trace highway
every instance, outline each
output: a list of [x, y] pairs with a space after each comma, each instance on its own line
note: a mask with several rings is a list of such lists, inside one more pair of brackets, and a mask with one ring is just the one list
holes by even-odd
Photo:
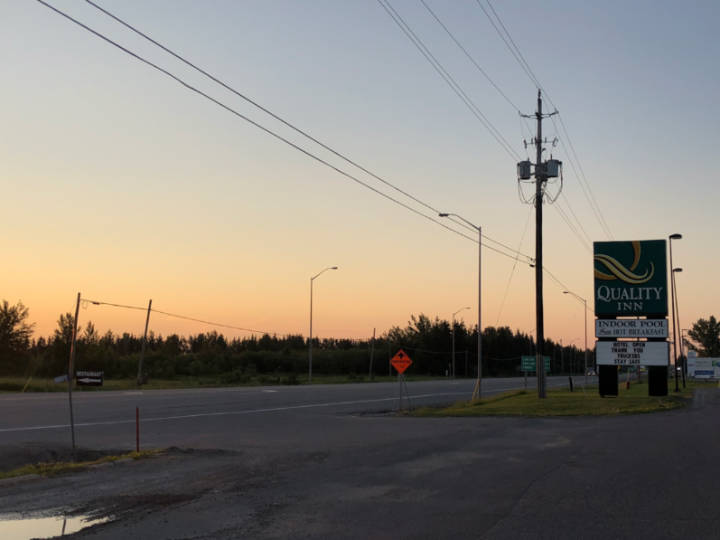
[[[135, 408], [140, 410], [141, 443], [144, 447], [187, 446], [199, 448], [241, 449], [248, 441], [246, 434], [251, 433], [254, 441], [273, 436], [273, 429], [282, 433], [289, 427], [323, 418], [324, 423], [338, 417], [390, 411], [398, 408], [399, 388], [398, 383], [359, 383], [353, 384], [213, 388], [172, 390], [73, 391], [73, 406], [77, 445], [90, 448], [133, 448], [135, 444]], [[0, 433], [3, 443], [43, 442], [71, 443], [68, 393], [52, 393], [14, 394], [0, 395]], [[465, 379], [411, 382], [407, 384], [412, 405], [444, 404], [470, 398], [475, 381]], [[484, 394], [489, 395], [523, 387], [523, 378], [486, 378], [483, 382]], [[567, 377], [548, 377], [548, 387], [568, 385]], [[528, 389], [535, 390], [535, 378], [527, 378]]]
[[[80, 532], [76, 537], [108, 540], [134, 538], [176, 539], [293, 538], [391, 539], [478, 538], [512, 540], [520, 538], [595, 539], [719, 538], [720, 532], [720, 497], [717, 418], [720, 407], [720, 390], [703, 389], [688, 408], [650, 414], [598, 417], [524, 418], [515, 417], [419, 418], [377, 414], [397, 406], [397, 384], [364, 384], [126, 392], [84, 392], [76, 395], [79, 446], [128, 449], [134, 446], [134, 406], [142, 410], [141, 438], [143, 447], [178, 447], [159, 457], [114, 464], [51, 478], [22, 478], [0, 481], [0, 515], [38, 516], [91, 513], [111, 521]], [[67, 395], [60, 394], [10, 395], [0, 396], [0, 448], [68, 445]], [[451, 402], [470, 395], [473, 380], [417, 382], [407, 385], [415, 404]], [[488, 394], [523, 385], [522, 379], [487, 379]], [[550, 386], [567, 384], [567, 378], [552, 378]]]

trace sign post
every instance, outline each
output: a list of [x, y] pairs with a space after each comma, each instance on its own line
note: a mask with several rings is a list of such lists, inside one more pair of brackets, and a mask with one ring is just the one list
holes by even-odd
[[401, 412], [403, 408], [402, 404], [403, 400], [403, 390], [404, 392], [408, 403], [408, 407], [411, 411], [411, 403], [405, 380], [405, 376], [404, 373], [408, 367], [412, 364], [412, 361], [408, 355], [401, 349], [391, 358], [391, 365], [394, 367], [398, 374], [399, 392], [399, 406], [398, 408]]

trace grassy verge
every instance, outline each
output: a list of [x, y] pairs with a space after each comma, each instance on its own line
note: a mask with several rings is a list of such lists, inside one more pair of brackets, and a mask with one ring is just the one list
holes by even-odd
[[539, 399], [535, 391], [514, 391], [473, 402], [459, 402], [447, 408], [421, 408], [412, 412], [412, 416], [427, 417], [470, 416], [525, 416], [529, 417], [548, 416], [592, 416], [646, 413], [673, 409], [685, 406], [690, 400], [695, 389], [701, 387], [717, 387], [717, 383], [709, 383], [689, 381], [686, 389], [676, 393], [671, 388], [667, 397], [649, 397], [647, 383], [631, 383], [630, 388], [626, 389], [624, 384], [620, 385], [618, 397], [599, 397], [596, 388], [587, 388], [584, 394], [580, 388], [573, 393], [566, 389], [548, 390], [546, 399]]
[[115, 455], [109, 455], [92, 461], [70, 462], [58, 462], [29, 464], [7, 471], [0, 471], [0, 479], [9, 478], [26, 475], [35, 474], [47, 477], [55, 476], [61, 474], [81, 471], [96, 465], [113, 462], [123, 459], [131, 459], [136, 460], [156, 456], [162, 452], [159, 450], [147, 450], [138, 452], [130, 452], [125, 454]]
[[[307, 375], [297, 376], [290, 374], [263, 374], [250, 377], [242, 383], [227, 381], [223, 375], [190, 377], [178, 377], [174, 379], [151, 379], [141, 387], [148, 390], [157, 389], [178, 389], [185, 388], [284, 385], [293, 385], [308, 384]], [[0, 392], [67, 392], [67, 383], [55, 383], [53, 379], [10, 377], [0, 377]], [[371, 382], [393, 382], [397, 381], [397, 376], [375, 376], [371, 381], [368, 375], [313, 375], [312, 384], [345, 384]], [[105, 379], [102, 387], [74, 387], [74, 391], [136, 390], [138, 388], [135, 379]], [[445, 377], [417, 376], [407, 376], [406, 380], [410, 381], [431, 380], [443, 380]]]

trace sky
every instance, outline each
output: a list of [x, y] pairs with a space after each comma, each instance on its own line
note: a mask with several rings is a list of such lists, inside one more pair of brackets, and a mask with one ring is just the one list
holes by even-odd
[[[478, 251], [473, 230], [466, 239], [389, 200], [302, 153], [96, 37], [36, 1], [0, 0], [0, 48], [4, 75], [0, 95], [0, 228], [0, 298], [28, 306], [36, 337], [51, 335], [61, 313], [73, 312], [78, 291], [86, 299], [153, 308], [200, 319], [277, 334], [308, 334], [311, 277], [329, 266], [339, 266], [314, 280], [313, 326], [314, 336], [364, 338], [407, 323], [413, 313], [449, 320], [453, 312], [470, 327], [478, 321]], [[393, 7], [511, 148], [506, 151], [411, 43], [377, 0], [169, 1], [96, 0], [102, 6], [250, 98], [434, 209], [463, 216], [491, 239], [533, 257], [535, 249], [534, 209], [519, 198], [515, 163], [535, 153], [524, 145], [536, 128], [518, 116], [535, 112], [538, 91], [480, 7], [493, 14], [486, 0], [424, 1], [474, 60], [468, 59], [419, 0], [390, 0]], [[510, 0], [491, 4], [546, 93], [545, 109], [561, 115], [543, 123], [543, 134], [558, 144], [546, 151], [564, 163], [562, 196], [544, 207], [544, 265], [563, 285], [545, 276], [545, 336], [580, 346], [583, 339], [583, 305], [562, 292], [565, 287], [593, 304], [592, 241], [658, 239], [680, 232], [684, 238], [673, 242], [681, 327], [719, 312], [717, 214], [720, 188], [706, 162], [718, 149], [720, 75], [718, 70], [720, 5], [717, 1], [535, 2]], [[48, 2], [309, 152], [434, 219], [434, 213], [321, 148], [118, 24], [82, 0]], [[535, 326], [534, 273], [525, 260], [486, 240], [482, 254], [482, 325], [532, 332]], [[84, 303], [79, 324], [92, 320], [99, 330], [140, 334], [145, 321], [142, 312]], [[153, 314], [149, 328], [159, 335], [216, 330], [235, 337], [250, 334]], [[593, 337], [592, 314], [588, 313], [588, 336]]]

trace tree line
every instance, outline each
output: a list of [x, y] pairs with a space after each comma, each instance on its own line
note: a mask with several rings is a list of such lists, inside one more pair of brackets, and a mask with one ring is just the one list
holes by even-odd
[[[186, 336], [172, 334], [165, 336], [148, 333], [143, 372], [150, 378], [170, 379], [185, 376], [215, 376], [228, 383], [240, 383], [260, 380], [293, 383], [306, 374], [308, 369], [307, 338], [299, 334], [250, 336], [230, 339], [215, 331]], [[451, 354], [453, 331], [451, 322], [422, 315], [412, 316], [405, 327], [393, 327], [375, 340], [359, 339], [313, 338], [313, 374], [369, 376], [371, 355], [374, 375], [390, 375], [389, 359], [401, 348], [412, 358], [413, 364], [408, 373], [422, 375], [449, 375], [453, 369]], [[0, 305], [0, 375], [52, 377], [66, 373], [75, 318], [70, 313], [60, 314], [52, 336], [33, 338], [34, 325], [28, 322], [30, 310], [20, 302], [11, 306], [5, 299]], [[117, 334], [110, 331], [100, 334], [91, 321], [78, 329], [76, 361], [76, 369], [103, 370], [107, 378], [132, 378], [136, 377], [143, 337], [127, 333]], [[504, 326], [484, 328], [482, 334], [482, 371], [486, 376], [511, 376], [520, 374], [520, 356], [535, 354], [533, 336]], [[455, 321], [455, 376], [475, 377], [477, 373], [477, 327], [467, 327], [463, 321]], [[547, 338], [544, 351], [550, 358], [551, 373], [584, 373], [584, 351], [575, 344], [565, 345]], [[704, 356], [720, 356], [720, 324], [713, 316], [695, 323], [688, 334], [693, 341], [688, 344]], [[589, 350], [588, 366], [594, 366], [594, 350]]]

